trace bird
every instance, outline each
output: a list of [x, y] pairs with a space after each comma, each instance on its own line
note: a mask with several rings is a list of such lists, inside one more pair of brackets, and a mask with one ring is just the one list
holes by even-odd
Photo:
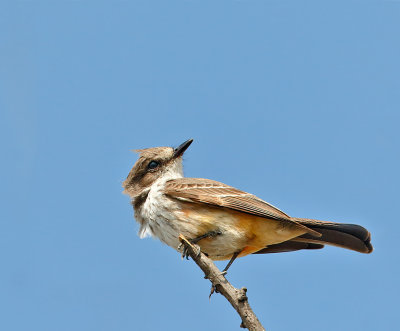
[[156, 237], [169, 246], [179, 251], [182, 250], [179, 239], [181, 234], [211, 259], [216, 261], [229, 260], [228, 264], [223, 271], [225, 274], [236, 258], [254, 254], [261, 254], [322, 249], [326, 244], [348, 249], [362, 253], [371, 253], [373, 249], [370, 232], [360, 225], [339, 223], [305, 218], [292, 217], [276, 207], [254, 195], [217, 181], [201, 178], [186, 178], [183, 174], [182, 156], [194, 140], [189, 139], [177, 147], [156, 147], [137, 150], [139, 157], [123, 183], [124, 193], [130, 196], [136, 221], [140, 224], [139, 233], [140, 238], [151, 236]]

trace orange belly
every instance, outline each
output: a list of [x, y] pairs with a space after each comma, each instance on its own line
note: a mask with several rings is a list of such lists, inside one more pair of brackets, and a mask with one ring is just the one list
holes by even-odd
[[235, 252], [240, 252], [239, 257], [253, 253], [264, 248], [269, 245], [275, 244], [289, 240], [305, 233], [305, 230], [287, 222], [259, 217], [228, 209], [202, 205], [192, 203], [182, 202], [181, 209], [176, 213], [177, 219], [176, 224], [179, 231], [187, 238], [192, 239], [200, 236], [212, 231], [218, 231], [222, 234], [212, 237], [201, 239], [198, 243], [202, 251], [214, 260], [225, 260], [230, 259]]

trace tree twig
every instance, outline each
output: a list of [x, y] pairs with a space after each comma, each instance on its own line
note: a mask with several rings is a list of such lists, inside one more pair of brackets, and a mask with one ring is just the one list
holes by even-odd
[[204, 254], [200, 252], [182, 235], [180, 235], [179, 239], [186, 249], [189, 255], [205, 274], [205, 278], [210, 280], [214, 288], [226, 298], [241, 317], [242, 321], [241, 327], [246, 328], [251, 331], [265, 331], [265, 330], [252, 310], [248, 302], [248, 299], [246, 294], [247, 290], [246, 288], [238, 289], [232, 286], [221, 272], [212, 261]]

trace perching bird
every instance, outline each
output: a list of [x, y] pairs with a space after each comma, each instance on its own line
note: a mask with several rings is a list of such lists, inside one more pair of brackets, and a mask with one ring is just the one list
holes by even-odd
[[131, 198], [136, 220], [140, 223], [139, 234], [141, 238], [151, 235], [157, 237], [163, 242], [177, 250], [180, 243], [178, 238], [181, 233], [192, 242], [200, 246], [201, 251], [214, 260], [232, 260], [224, 270], [226, 271], [235, 258], [253, 254], [285, 252], [306, 249], [321, 249], [326, 244], [345, 248], [364, 253], [371, 253], [373, 248], [370, 242], [370, 233], [362, 226], [291, 217], [277, 208], [253, 195], [216, 181], [208, 179], [183, 177], [182, 156], [193, 140], [191, 138], [175, 149], [168, 147], [160, 147], [138, 150], [140, 156], [123, 184], [124, 190]]

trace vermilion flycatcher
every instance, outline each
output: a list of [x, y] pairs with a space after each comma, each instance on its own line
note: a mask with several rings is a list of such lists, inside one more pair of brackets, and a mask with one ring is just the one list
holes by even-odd
[[174, 149], [170, 147], [160, 147], [138, 150], [140, 156], [123, 184], [124, 192], [130, 195], [135, 212], [135, 218], [140, 224], [139, 234], [141, 238], [151, 235], [158, 237], [161, 241], [178, 250], [179, 244], [178, 236], [181, 234], [200, 246], [201, 251], [214, 260], [231, 260], [225, 271], [236, 257], [240, 257], [253, 253], [270, 253], [322, 248], [327, 244], [345, 248], [364, 253], [371, 253], [373, 248], [370, 242], [370, 233], [364, 228], [358, 225], [338, 223], [291, 217], [275, 207], [253, 195], [213, 180], [198, 178], [183, 178], [182, 155], [194, 140], [190, 139]]

